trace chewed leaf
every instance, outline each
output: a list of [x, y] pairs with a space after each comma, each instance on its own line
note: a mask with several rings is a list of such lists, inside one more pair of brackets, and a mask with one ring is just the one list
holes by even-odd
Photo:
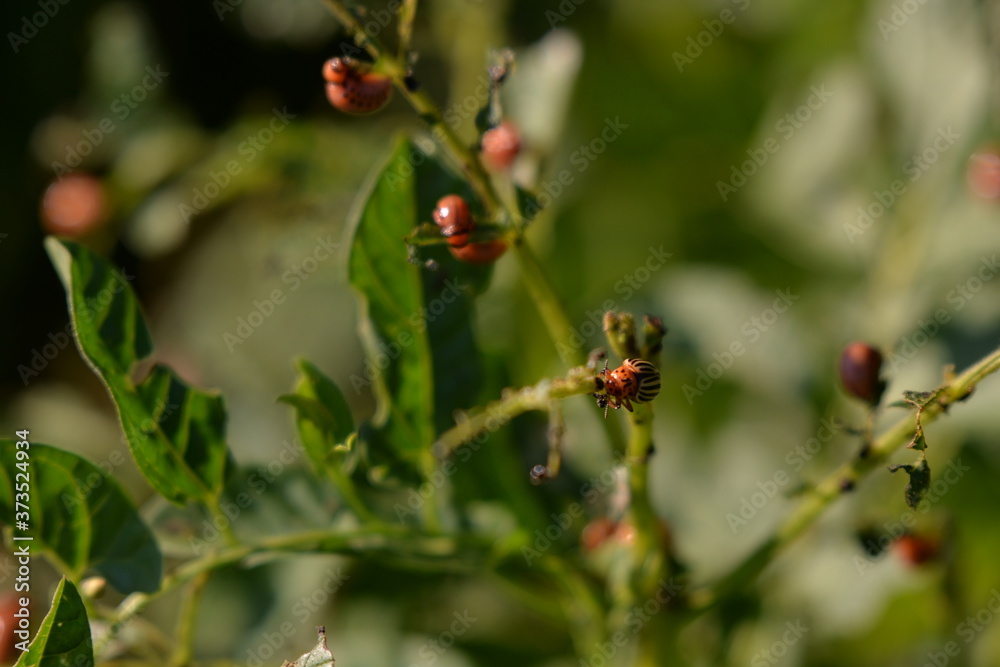
[[916, 509], [925, 495], [930, 485], [930, 469], [925, 458], [922, 458], [916, 465], [904, 464], [897, 464], [889, 466], [889, 471], [893, 473], [901, 469], [908, 473], [910, 479], [904, 490], [905, 498], [907, 504], [911, 509]]
[[904, 390], [903, 392], [904, 400], [909, 403], [921, 407], [925, 407], [937, 397], [937, 391], [918, 391]]
[[319, 626], [317, 630], [319, 638], [318, 642], [312, 650], [301, 656], [293, 663], [285, 661], [281, 667], [333, 667], [335, 662], [334, 657], [327, 645], [325, 627]]

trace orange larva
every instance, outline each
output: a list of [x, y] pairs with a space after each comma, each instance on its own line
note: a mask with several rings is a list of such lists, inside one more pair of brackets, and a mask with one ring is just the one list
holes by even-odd
[[471, 264], [489, 264], [495, 261], [504, 254], [507, 248], [507, 244], [501, 240], [497, 239], [495, 240], [472, 243], [460, 248], [450, 247], [451, 254], [461, 261]]
[[442, 236], [448, 240], [450, 253], [460, 261], [471, 264], [490, 264], [506, 252], [507, 244], [499, 239], [469, 243], [469, 239], [476, 226], [467, 203], [460, 195], [448, 195], [438, 200], [433, 216], [435, 224], [440, 228]]
[[521, 142], [520, 135], [516, 127], [512, 123], [505, 121], [485, 132], [481, 141], [482, 155], [486, 163], [492, 168], [498, 171], [503, 171], [509, 168], [521, 150]]
[[108, 205], [103, 185], [97, 178], [89, 174], [80, 172], [70, 174], [50, 184], [46, 190], [41, 203], [41, 220], [46, 232], [71, 237], [80, 237], [96, 229], [107, 219]]
[[326, 95], [332, 106], [347, 113], [362, 114], [371, 113], [381, 108], [389, 101], [392, 91], [392, 83], [390, 77], [372, 72], [364, 72], [350, 60], [345, 58], [331, 58], [324, 63], [323, 76], [326, 81]]
[[451, 248], [462, 248], [468, 243], [469, 236], [475, 227], [468, 204], [460, 195], [448, 195], [438, 200], [433, 216], [434, 222], [440, 228], [442, 236], [446, 238]]

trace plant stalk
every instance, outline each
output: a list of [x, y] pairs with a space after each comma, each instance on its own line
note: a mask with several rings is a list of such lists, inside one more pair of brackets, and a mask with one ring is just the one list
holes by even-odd
[[[892, 454], [911, 442], [916, 430], [915, 418], [908, 414], [874, 441], [863, 458], [857, 457], [841, 466], [812, 489], [780, 526], [775, 534], [753, 552], [728, 575], [712, 588], [695, 592], [691, 599], [692, 607], [701, 610], [707, 609], [729, 594], [746, 586], [772, 561], [773, 557], [800, 536], [818, 517], [824, 509], [873, 470], [882, 466]], [[966, 398], [984, 378], [1000, 369], [1000, 347], [948, 382], [937, 390], [937, 398], [923, 409], [920, 418], [923, 427], [945, 414], [951, 405]]]

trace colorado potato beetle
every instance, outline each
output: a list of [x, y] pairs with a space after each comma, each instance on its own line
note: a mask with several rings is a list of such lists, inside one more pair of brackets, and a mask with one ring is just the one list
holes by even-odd
[[601, 393], [595, 394], [599, 406], [604, 408], [606, 417], [609, 406], [618, 409], [624, 406], [629, 412], [633, 411], [632, 402], [641, 403], [651, 402], [658, 395], [661, 386], [660, 373], [651, 362], [640, 359], [625, 359], [620, 367], [612, 371], [608, 370], [606, 361], [604, 370], [599, 374]]
[[390, 78], [381, 74], [361, 70], [358, 64], [347, 58], [334, 57], [326, 61], [323, 66], [323, 76], [326, 81], [326, 95], [332, 106], [347, 113], [362, 114], [371, 113], [381, 108], [389, 101], [392, 91], [392, 83]]

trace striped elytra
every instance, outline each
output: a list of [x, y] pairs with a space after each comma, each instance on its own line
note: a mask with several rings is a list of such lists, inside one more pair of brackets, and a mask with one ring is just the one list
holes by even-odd
[[390, 78], [381, 74], [360, 71], [359, 67], [347, 59], [339, 58], [332, 58], [323, 63], [323, 76], [326, 81], [326, 91], [327, 97], [332, 106], [347, 113], [362, 114], [374, 112], [381, 108], [389, 101], [392, 91], [392, 83]]
[[661, 386], [660, 374], [657, 368], [651, 362], [640, 359], [625, 359], [620, 367], [612, 371], [608, 371], [607, 366], [600, 374], [602, 379], [605, 399], [599, 398], [599, 405], [605, 408], [605, 414], [609, 405], [617, 409], [624, 406], [628, 411], [633, 411], [632, 402], [641, 403], [651, 402], [659, 393]]

